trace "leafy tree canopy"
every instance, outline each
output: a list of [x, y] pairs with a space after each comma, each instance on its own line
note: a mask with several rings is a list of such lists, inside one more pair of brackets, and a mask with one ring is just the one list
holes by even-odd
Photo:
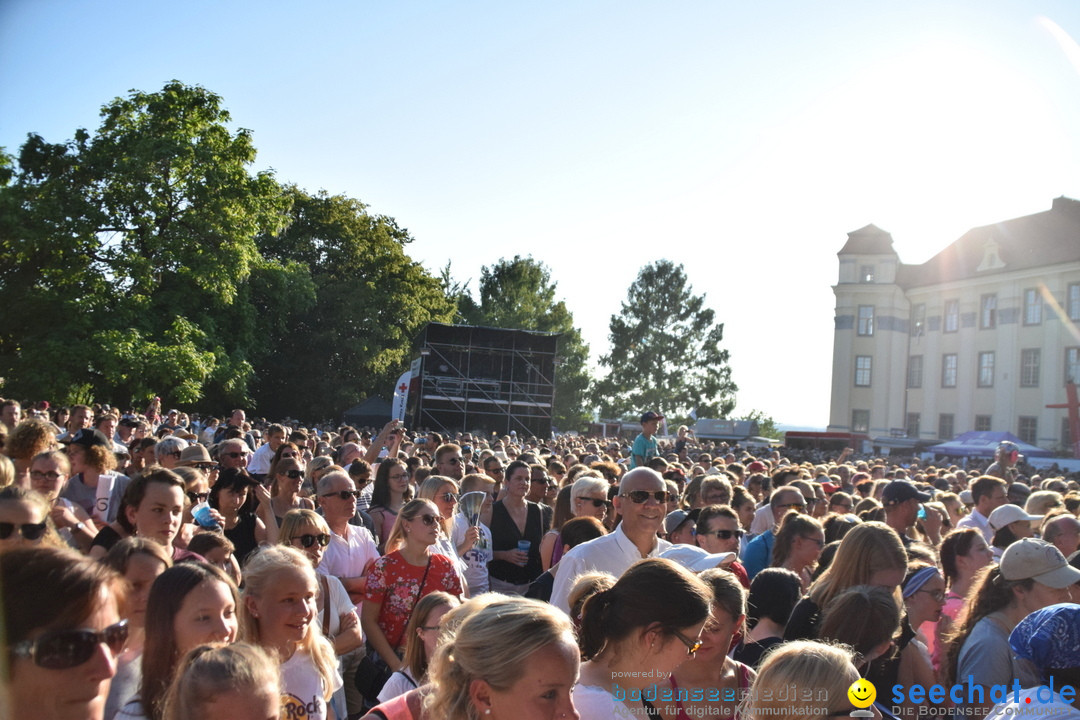
[[722, 350], [723, 324], [716, 322], [714, 310], [705, 307], [705, 295], [694, 295], [683, 267], [665, 259], [643, 267], [630, 287], [619, 314], [611, 317], [609, 328], [610, 352], [599, 359], [609, 373], [595, 384], [594, 397], [604, 417], [616, 417], [658, 409], [670, 418], [685, 422], [691, 410], [696, 408], [699, 416], [727, 418], [734, 407], [737, 388], [731, 378], [728, 350]]

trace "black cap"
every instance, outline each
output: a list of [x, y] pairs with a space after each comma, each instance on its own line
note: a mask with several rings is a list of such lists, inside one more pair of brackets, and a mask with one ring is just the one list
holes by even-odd
[[68, 442], [71, 445], [79, 445], [87, 448], [97, 446], [113, 449], [113, 444], [101, 431], [90, 428], [83, 428], [74, 435]]
[[921, 492], [912, 483], [902, 480], [897, 480], [889, 483], [885, 488], [882, 495], [882, 500], [886, 505], [904, 502], [911, 499], [917, 499], [921, 503], [931, 501], [932, 495]]

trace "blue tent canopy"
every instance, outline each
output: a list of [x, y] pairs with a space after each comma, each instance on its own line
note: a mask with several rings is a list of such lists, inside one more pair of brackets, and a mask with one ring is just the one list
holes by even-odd
[[927, 452], [939, 455], [958, 457], [993, 457], [999, 443], [1005, 441], [1010, 441], [1017, 445], [1020, 453], [1026, 457], [1052, 457], [1053, 453], [1022, 441], [1014, 435], [1008, 432], [980, 431], [970, 431], [962, 434], [950, 441], [927, 448]]

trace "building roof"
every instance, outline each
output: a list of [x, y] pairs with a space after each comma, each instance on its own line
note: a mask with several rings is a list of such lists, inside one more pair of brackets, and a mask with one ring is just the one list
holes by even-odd
[[[907, 289], [1026, 269], [1080, 261], [1080, 201], [1061, 197], [1054, 199], [1051, 210], [972, 229], [922, 265], [902, 265], [897, 269], [896, 284]], [[845, 248], [852, 244], [852, 233]]]
[[848, 233], [848, 240], [838, 254], [887, 254], [896, 255], [892, 245], [892, 238], [890, 234], [870, 223], [861, 229]]

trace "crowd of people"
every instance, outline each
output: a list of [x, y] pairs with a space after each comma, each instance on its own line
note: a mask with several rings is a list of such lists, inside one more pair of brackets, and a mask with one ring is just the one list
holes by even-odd
[[[158, 399], [141, 411], [82, 405], [62, 409], [3, 400], [0, 405], [0, 597], [7, 657], [0, 667], [0, 716], [106, 720], [345, 720], [571, 720], [795, 717], [1007, 716], [1028, 713], [1080, 718], [1075, 689], [1080, 680], [1080, 519], [1080, 486], [1073, 477], [1028, 474], [1015, 448], [1005, 442], [986, 468], [859, 456], [849, 450], [809, 460], [697, 438], [684, 427], [660, 439], [660, 413], [644, 412], [637, 438], [554, 437], [409, 431], [395, 420], [378, 429], [249, 420], [243, 409], [216, 419], [163, 410]], [[877, 693], [848, 693], [861, 678]]]

